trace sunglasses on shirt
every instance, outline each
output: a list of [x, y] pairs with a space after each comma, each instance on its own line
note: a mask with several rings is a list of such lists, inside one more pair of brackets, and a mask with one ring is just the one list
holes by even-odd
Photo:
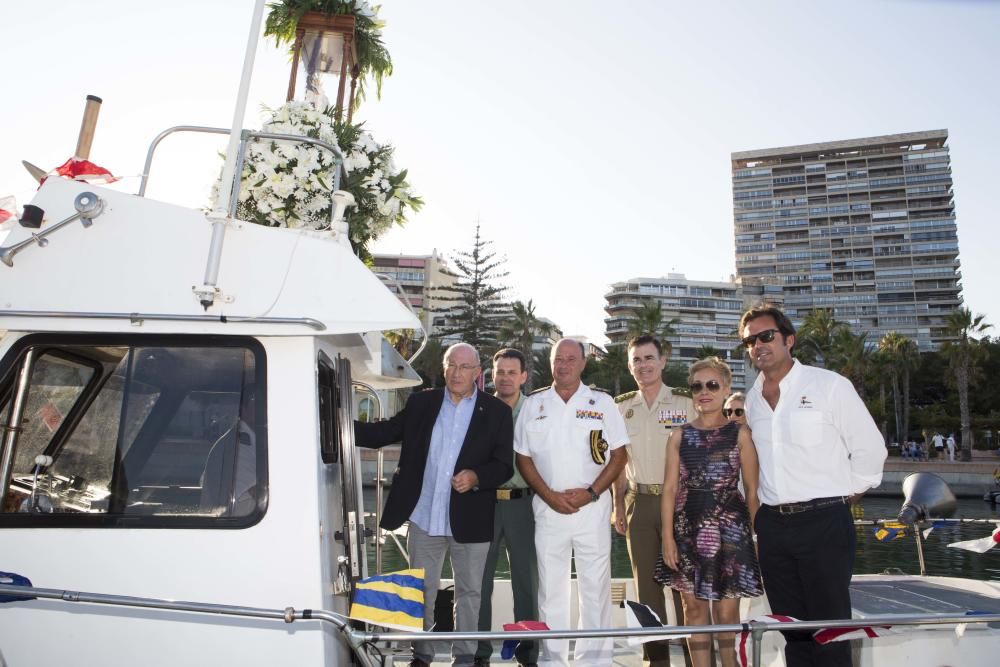
[[726, 418], [732, 417], [734, 415], [737, 417], [743, 417], [745, 413], [745, 408], [725, 408], [721, 411]]
[[721, 384], [715, 380], [710, 380], [705, 383], [698, 381], [692, 383], [688, 386], [693, 395], [700, 393], [706, 389], [712, 393], [718, 392], [721, 388]]
[[747, 348], [752, 348], [758, 340], [763, 343], [769, 343], [773, 341], [776, 334], [780, 333], [780, 329], [767, 329], [756, 334], [745, 337], [741, 339], [742, 344]]

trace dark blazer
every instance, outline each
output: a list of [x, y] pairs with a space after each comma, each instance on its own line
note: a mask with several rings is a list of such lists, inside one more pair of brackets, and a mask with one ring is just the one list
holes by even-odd
[[[462, 543], [489, 542], [493, 539], [493, 521], [496, 498], [495, 489], [513, 475], [513, 421], [511, 408], [498, 398], [478, 391], [473, 415], [455, 466], [455, 473], [465, 469], [473, 470], [478, 476], [478, 487], [462, 494], [452, 490], [449, 506], [451, 529], [455, 540]], [[394, 475], [380, 525], [387, 530], [394, 530], [409, 519], [420, 497], [433, 428], [445, 397], [445, 389], [432, 389], [412, 394], [401, 412], [387, 421], [372, 423], [354, 423], [356, 445], [369, 448], [379, 448], [402, 441], [399, 463]]]

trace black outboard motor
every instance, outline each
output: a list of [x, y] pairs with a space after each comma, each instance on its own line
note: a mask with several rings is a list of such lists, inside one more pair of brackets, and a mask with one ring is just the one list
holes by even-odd
[[909, 525], [931, 518], [947, 518], [952, 516], [956, 510], [957, 506], [956, 498], [944, 480], [936, 474], [925, 472], [919, 472], [908, 475], [903, 482], [904, 503], [898, 517], [899, 522]]

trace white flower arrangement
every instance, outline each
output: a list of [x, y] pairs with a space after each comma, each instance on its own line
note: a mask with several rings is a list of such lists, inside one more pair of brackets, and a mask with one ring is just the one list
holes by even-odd
[[[345, 214], [353, 244], [364, 255], [367, 243], [385, 232], [393, 223], [403, 224], [408, 210], [418, 211], [423, 201], [411, 193], [405, 171], [395, 168], [392, 145], [378, 143], [360, 124], [353, 125], [337, 120], [331, 107], [321, 111], [310, 102], [292, 101], [272, 111], [262, 128], [265, 132], [306, 136], [339, 146], [345, 154], [340, 188], [353, 194], [356, 202]], [[260, 140], [247, 147], [237, 212], [241, 219], [268, 226], [321, 230], [330, 228], [331, 195], [336, 165], [332, 152], [306, 144]]]

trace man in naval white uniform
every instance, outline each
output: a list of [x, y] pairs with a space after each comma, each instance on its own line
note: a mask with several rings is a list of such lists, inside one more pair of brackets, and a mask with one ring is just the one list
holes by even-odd
[[[518, 469], [536, 494], [533, 503], [539, 582], [538, 598], [540, 618], [551, 629], [570, 629], [570, 558], [575, 558], [581, 628], [590, 629], [611, 627], [610, 570], [611, 531], [610, 522], [612, 499], [608, 491], [625, 465], [628, 438], [625, 424], [611, 396], [583, 385], [580, 378], [586, 362], [583, 344], [571, 339], [561, 339], [551, 350], [553, 386], [533, 392], [523, 403], [515, 428], [515, 448]], [[613, 640], [606, 638], [576, 640], [574, 657], [576, 664], [610, 667], [613, 656]], [[544, 641], [538, 665], [569, 665], [568, 639]]]

